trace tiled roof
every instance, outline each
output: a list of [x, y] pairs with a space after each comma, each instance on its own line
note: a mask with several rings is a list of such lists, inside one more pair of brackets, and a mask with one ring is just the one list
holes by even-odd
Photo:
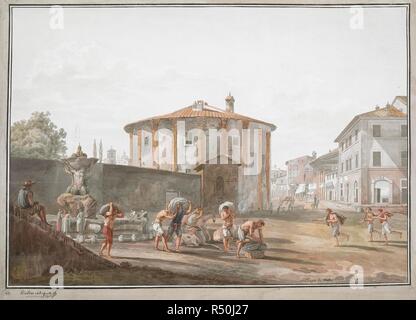
[[177, 119], [191, 118], [202, 117], [211, 118], [226, 119], [239, 120], [260, 123], [271, 127], [271, 130], [275, 130], [276, 126], [272, 124], [236, 113], [232, 112], [228, 112], [215, 107], [209, 105], [205, 103], [203, 107], [199, 109], [194, 106], [189, 106], [170, 113], [141, 120], [126, 125], [124, 129], [127, 131], [133, 127], [137, 127], [146, 123], [152, 120]]
[[336, 164], [338, 161], [338, 155], [339, 151], [338, 148], [335, 149], [317, 158], [309, 163], [311, 166], [316, 167], [323, 166], [331, 164]]
[[369, 112], [363, 113], [356, 116], [351, 121], [338, 136], [335, 140], [335, 142], [339, 142], [339, 141], [344, 134], [348, 131], [355, 122], [362, 119], [385, 118], [406, 118], [406, 114], [395, 107], [391, 105], [387, 105], [386, 107], [373, 110]]
[[406, 105], [407, 105], [407, 96], [395, 96], [397, 97], [393, 100], [399, 100]]
[[395, 107], [390, 105], [385, 106], [387, 107], [377, 109], [372, 111], [357, 115], [361, 118], [366, 117], [376, 117], [380, 118], [387, 117], [406, 117], [406, 114], [399, 110]]

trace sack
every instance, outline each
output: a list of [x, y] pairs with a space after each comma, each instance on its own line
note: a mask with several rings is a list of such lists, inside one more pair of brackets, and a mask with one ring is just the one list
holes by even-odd
[[[100, 208], [99, 213], [99, 214], [104, 216], [109, 210], [110, 208], [110, 204], [108, 203], [104, 205]], [[121, 211], [120, 208], [113, 203], [113, 210], [117, 211]]]
[[169, 202], [168, 207], [167, 209], [171, 212], [175, 212], [176, 208], [176, 207], [178, 204], [182, 206], [185, 211], [188, 210], [190, 204], [188, 200], [182, 197], [175, 197]]
[[219, 213], [221, 213], [221, 212], [225, 206], [226, 206], [232, 210], [234, 210], [234, 204], [232, 202], [228, 201], [227, 201], [223, 203], [219, 206]]

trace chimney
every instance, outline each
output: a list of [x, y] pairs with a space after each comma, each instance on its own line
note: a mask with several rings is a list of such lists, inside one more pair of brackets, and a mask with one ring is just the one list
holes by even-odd
[[234, 111], [234, 104], [235, 100], [233, 96], [232, 96], [230, 92], [229, 95], [225, 98], [226, 104], [226, 111], [229, 112], [233, 113]]

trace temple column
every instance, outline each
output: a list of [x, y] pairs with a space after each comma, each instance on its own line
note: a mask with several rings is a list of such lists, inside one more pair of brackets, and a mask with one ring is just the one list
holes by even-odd
[[132, 165], [133, 163], [133, 132], [130, 132], [129, 135], [129, 143], [130, 141], [129, 148], [129, 165]]
[[248, 147], [250, 144], [250, 132], [246, 132], [249, 127], [249, 121], [243, 120], [242, 123], [242, 133], [240, 141], [240, 150], [241, 164], [244, 168], [247, 164], [250, 151]]
[[220, 156], [219, 154], [221, 164], [228, 164], [228, 157], [229, 159], [228, 150], [228, 131], [227, 133], [228, 120], [226, 119], [221, 119], [220, 122]]
[[173, 133], [172, 142], [172, 155], [173, 159], [172, 170], [176, 172], [178, 170], [177, 161], [177, 139], [177, 124], [176, 120], [172, 120], [172, 135]]
[[265, 163], [266, 185], [266, 196], [267, 202], [266, 206], [269, 210], [270, 208], [270, 165], [271, 145], [271, 132], [267, 130], [266, 135], [266, 148]]
[[138, 138], [137, 145], [138, 154], [137, 159], [137, 163], [140, 168], [142, 165], [142, 133], [142, 129], [138, 129], [137, 134]]
[[258, 185], [257, 189], [258, 207], [259, 210], [263, 210], [263, 180], [262, 159], [262, 130], [258, 130], [258, 137], [259, 141], [258, 146], [258, 152], [257, 159], [258, 163], [257, 168], [260, 168], [258, 175]]
[[157, 120], [152, 120], [152, 167], [158, 169], [159, 169], [158, 149], [158, 137], [157, 132], [159, 124], [159, 121]]

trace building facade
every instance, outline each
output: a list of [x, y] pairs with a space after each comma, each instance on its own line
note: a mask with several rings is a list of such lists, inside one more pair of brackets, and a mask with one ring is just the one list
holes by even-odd
[[308, 164], [312, 161], [316, 159], [316, 152], [312, 152], [312, 156], [307, 155], [290, 160], [286, 161], [287, 171], [288, 195], [295, 196], [299, 198], [305, 198], [310, 191], [312, 191], [307, 188], [313, 189], [313, 168]]
[[271, 172], [271, 195], [272, 201], [275, 200], [279, 201], [280, 200], [287, 196], [288, 196], [288, 177], [287, 172], [286, 170], [278, 169], [273, 169]]
[[[238, 185], [237, 202], [240, 212], [268, 209], [271, 201], [270, 173], [271, 133], [277, 128], [272, 124], [251, 118], [234, 112], [234, 97], [230, 94], [225, 99], [225, 110], [210, 105], [206, 102], [201, 100], [195, 101], [192, 105], [168, 114], [153, 117], [128, 124], [123, 128], [129, 134], [130, 152], [130, 165], [177, 172], [202, 174], [199, 166], [207, 164], [216, 165], [238, 165]], [[228, 177], [223, 177], [226, 181]]]
[[338, 163], [339, 153], [337, 148], [317, 158], [308, 164], [313, 168], [314, 184], [316, 186], [315, 191], [315, 195], [320, 199], [332, 201], [336, 200], [336, 192], [338, 183], [338, 176], [337, 172], [338, 168]]
[[389, 206], [391, 205], [407, 205], [407, 161], [408, 157], [407, 122], [406, 113], [389, 104], [383, 108], [377, 107], [372, 111], [358, 115], [348, 124], [335, 140], [339, 146], [339, 159], [338, 172], [339, 180], [337, 197], [340, 202], [359, 208], [364, 206], [377, 205]]

